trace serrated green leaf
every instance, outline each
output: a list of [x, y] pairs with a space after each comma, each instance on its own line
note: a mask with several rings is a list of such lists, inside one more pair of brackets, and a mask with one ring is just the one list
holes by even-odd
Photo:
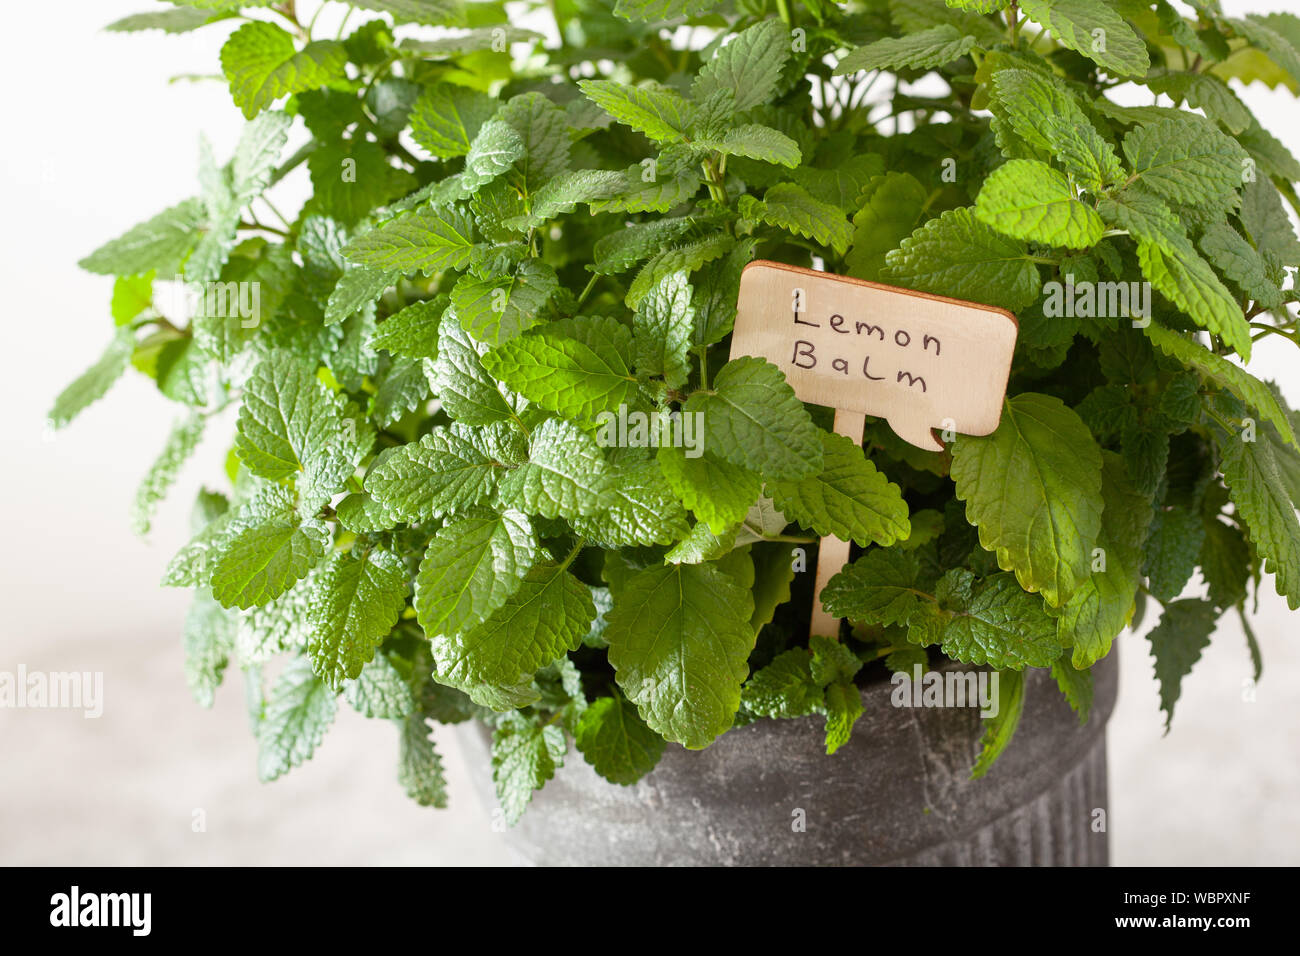
[[712, 564], [680, 564], [648, 569], [636, 573], [617, 594], [605, 634], [618, 683], [652, 729], [690, 749], [702, 749], [732, 725], [740, 700], [740, 687], [748, 672], [747, 658], [754, 645], [754, 633], [749, 624], [753, 606], [749, 591]]
[[570, 518], [573, 528], [588, 540], [610, 548], [672, 544], [688, 534], [686, 514], [655, 460], [651, 459], [629, 467], [611, 469], [605, 507], [595, 514]]
[[814, 680], [811, 670], [812, 655], [804, 648], [793, 648], [778, 655], [768, 664], [754, 673], [745, 683], [741, 693], [742, 704], [747, 712], [753, 715], [774, 718], [797, 718], [815, 713], [824, 707], [825, 700], [821, 682]]
[[563, 730], [555, 725], [540, 726], [521, 716], [511, 716], [499, 723], [494, 731], [491, 758], [495, 788], [506, 823], [513, 825], [521, 817], [535, 790], [540, 789], [562, 764], [567, 748]]
[[452, 306], [463, 327], [478, 341], [493, 345], [503, 343], [541, 322], [547, 305], [560, 289], [554, 268], [536, 259], [525, 259], [513, 274], [479, 279], [467, 274], [460, 279], [450, 292]]
[[499, 103], [484, 93], [462, 86], [442, 83], [427, 87], [413, 106], [410, 119], [411, 135], [417, 144], [439, 159], [447, 159], [466, 154], [483, 126], [497, 110]]
[[835, 616], [876, 625], [906, 625], [914, 613], [928, 597], [918, 583], [920, 568], [915, 554], [900, 548], [873, 548], [830, 578], [822, 592], [820, 598], [827, 612]]
[[294, 658], [283, 670], [273, 688], [263, 717], [257, 728], [259, 778], [264, 781], [274, 780], [309, 759], [323, 738], [337, 711], [337, 700], [334, 692], [312, 672], [310, 661], [305, 658]]
[[729, 90], [735, 97], [734, 110], [741, 112], [768, 101], [774, 94], [792, 47], [790, 29], [779, 19], [771, 18], [763, 20], [739, 33], [707, 62], [696, 76], [692, 86], [692, 97], [698, 104], [717, 90]]
[[234, 646], [235, 622], [229, 612], [218, 604], [204, 588], [196, 592], [186, 617], [182, 639], [185, 657], [184, 670], [186, 681], [197, 704], [205, 708], [211, 708]]
[[927, 70], [943, 66], [967, 54], [977, 41], [973, 36], [963, 35], [955, 26], [940, 25], [900, 37], [888, 37], [854, 49], [837, 64], [833, 73], [839, 75], [860, 71], [914, 69]]
[[666, 276], [679, 271], [693, 272], [705, 264], [728, 253], [736, 243], [728, 233], [717, 233], [688, 243], [667, 249], [651, 258], [640, 271], [629, 288], [624, 302], [631, 309], [635, 309], [654, 286]]
[[206, 219], [206, 211], [202, 201], [196, 198], [186, 200], [134, 227], [118, 238], [103, 245], [79, 262], [80, 268], [96, 274], [117, 276], [142, 274], [153, 271], [162, 276], [179, 275], [183, 262], [200, 239]]
[[922, 216], [929, 193], [910, 173], [890, 172], [872, 178], [861, 194], [861, 208], [853, 216], [853, 236], [851, 246], [845, 258], [847, 275], [868, 280], [879, 280], [885, 267], [886, 255], [912, 234]]
[[317, 521], [302, 522], [294, 512], [285, 512], [248, 527], [220, 545], [212, 572], [211, 584], [214, 596], [223, 606], [246, 608], [267, 603], [287, 591], [316, 565], [324, 554], [329, 537], [326, 527]]
[[1178, 596], [1190, 580], [1196, 568], [1197, 560], [1205, 534], [1204, 526], [1199, 515], [1179, 506], [1172, 505], [1156, 510], [1146, 544], [1143, 572], [1148, 578], [1147, 588], [1155, 598], [1166, 604]]
[[817, 474], [798, 480], [776, 480], [768, 483], [768, 491], [779, 510], [792, 520], [824, 537], [831, 535], [866, 546], [871, 542], [887, 546], [910, 535], [908, 510], [898, 487], [877, 470], [854, 441], [842, 435], [822, 432], [823, 466]]
[[1229, 434], [1220, 446], [1222, 456], [1221, 469], [1237, 514], [1245, 520], [1248, 536], [1256, 551], [1264, 557], [1264, 570], [1275, 575], [1275, 587], [1278, 594], [1285, 596], [1290, 609], [1300, 608], [1300, 527], [1295, 504], [1288, 495], [1288, 484], [1279, 454], [1286, 449], [1267, 440], [1246, 441], [1242, 434]]
[[410, 683], [393, 663], [388, 654], [378, 653], [362, 667], [357, 678], [344, 681], [344, 696], [356, 711], [369, 718], [381, 718], [399, 720], [413, 714], [417, 706]]
[[717, 536], [743, 519], [762, 492], [762, 480], [759, 475], [747, 469], [707, 455], [689, 456], [685, 448], [665, 444], [658, 449], [657, 458], [665, 479], [687, 509], [694, 513]]
[[415, 523], [467, 510], [491, 500], [503, 466], [485, 455], [471, 443], [445, 427], [436, 427], [418, 441], [401, 446], [382, 457], [366, 477], [364, 485], [366, 491], [396, 520]]
[[638, 87], [609, 80], [580, 80], [578, 85], [585, 96], [616, 120], [659, 142], [680, 142], [690, 129], [695, 109], [691, 103], [671, 89], [659, 85]]
[[966, 207], [948, 211], [924, 224], [886, 256], [885, 278], [911, 288], [999, 306], [1015, 311], [1025, 308], [1037, 298], [1041, 285], [1039, 273], [1022, 241], [1002, 236], [976, 218], [973, 208]]
[[761, 358], [741, 357], [730, 362], [719, 372], [711, 392], [695, 392], [683, 407], [683, 414], [702, 414], [706, 452], [731, 463], [757, 472], [768, 478], [801, 479], [817, 473], [822, 468], [823, 456], [820, 432], [779, 369]]
[[1223, 208], [1235, 208], [1239, 202], [1238, 192], [1243, 184], [1244, 161], [1247, 155], [1237, 142], [1198, 117], [1168, 118], [1159, 122], [1139, 126], [1128, 134], [1123, 141], [1123, 149], [1140, 181], [1149, 189], [1172, 202]]
[[728, 156], [739, 156], [792, 168], [799, 166], [802, 156], [798, 143], [779, 131], [759, 124], [745, 124], [728, 130], [721, 138], [715, 139], [706, 138], [697, 140], [697, 144]]
[[1173, 601], [1166, 606], [1159, 623], [1147, 636], [1155, 662], [1155, 674], [1160, 686], [1161, 708], [1166, 712], [1166, 732], [1170, 726], [1176, 701], [1180, 695], [1182, 681], [1199, 659], [1216, 625], [1218, 614], [1211, 602], [1193, 599]]
[[202, 437], [206, 420], [200, 415], [192, 415], [174, 425], [161, 452], [138, 486], [132, 510], [132, 523], [135, 531], [142, 536], [150, 530], [152, 516], [157, 506], [166, 496], [180, 470], [192, 455]]
[[966, 502], [967, 518], [978, 527], [982, 547], [996, 552], [999, 566], [1015, 573], [1023, 588], [1041, 593], [1051, 606], [1061, 607], [1088, 577], [1091, 554], [1100, 530], [1103, 505], [1101, 456], [1091, 433], [1077, 415], [1054, 397], [1026, 392], [1007, 401], [998, 430], [986, 437], [960, 436], [954, 446], [951, 472], [959, 499]]
[[692, 289], [685, 272], [671, 273], [659, 281], [639, 303], [633, 322], [634, 337], [632, 347], [633, 362], [639, 374], [663, 377], [669, 388], [679, 388], [686, 384], [689, 374], [688, 352], [694, 328], [695, 314], [692, 304]]
[[852, 240], [852, 228], [841, 209], [835, 206], [815, 199], [801, 187], [792, 183], [782, 183], [767, 189], [761, 201], [747, 195], [741, 197], [738, 207], [742, 215], [786, 230], [833, 249], [841, 255], [847, 250]]
[[221, 50], [222, 69], [230, 85], [232, 97], [249, 120], [282, 96], [318, 88], [343, 77], [347, 54], [342, 44], [332, 41], [312, 41], [298, 51], [291, 34], [273, 23], [252, 20], [231, 35]]
[[476, 253], [472, 217], [458, 207], [437, 207], [431, 206], [401, 216], [353, 240], [343, 251], [350, 261], [366, 266], [405, 273], [420, 270], [427, 275], [447, 269], [463, 269]]
[[47, 417], [49, 427], [57, 429], [67, 425], [88, 406], [102, 397], [121, 376], [128, 367], [135, 344], [134, 334], [128, 326], [119, 329], [98, 361], [64, 389], [56, 398]]
[[315, 672], [332, 686], [337, 686], [346, 678], [357, 678], [364, 666], [373, 659], [378, 646], [391, 630], [405, 605], [407, 574], [405, 565], [397, 556], [387, 550], [375, 549], [361, 555], [350, 552], [337, 552], [330, 557], [316, 578], [310, 615], [309, 651]]
[[589, 705], [579, 720], [575, 735], [575, 745], [595, 771], [610, 782], [626, 786], [635, 783], [653, 769], [660, 759], [665, 745], [663, 739], [644, 723], [634, 705], [621, 696], [598, 698]]
[[353, 267], [343, 273], [329, 296], [324, 315], [325, 325], [338, 324], [372, 303], [401, 278], [403, 271], [377, 268]]
[[447, 524], [430, 541], [416, 576], [414, 605], [419, 623], [429, 638], [463, 632], [483, 622], [517, 591], [537, 555], [537, 543], [530, 523], [524, 515], [508, 510], [501, 514], [484, 513], [465, 516]]
[[1024, 675], [1018, 671], [998, 671], [998, 709], [995, 716], [984, 719], [985, 729], [981, 741], [981, 753], [971, 772], [972, 780], [983, 777], [1010, 743], [1018, 727], [1024, 708]]
[[508, 686], [531, 678], [538, 670], [579, 647], [597, 613], [588, 588], [562, 566], [545, 561], [530, 569], [516, 591], [483, 622], [454, 635], [447, 634], [433, 639], [432, 648], [439, 675], [457, 684], [482, 684]]
[[996, 169], [985, 181], [976, 202], [975, 213], [981, 221], [1007, 235], [1051, 245], [1077, 249], [1090, 248], [1101, 239], [1106, 226], [1096, 211], [1077, 199], [1066, 175], [1039, 161], [1013, 159]]
[[496, 383], [482, 367], [479, 351], [452, 311], [444, 312], [439, 330], [438, 353], [428, 378], [445, 411], [459, 422], [469, 425], [484, 425], [511, 418], [512, 412]]
[[528, 514], [552, 518], [595, 514], [606, 505], [609, 484], [604, 458], [594, 439], [570, 422], [550, 417], [533, 431], [530, 437], [529, 461], [503, 477], [499, 486], [499, 498], [502, 503]]
[[707, 12], [717, 6], [721, 0], [616, 0], [614, 7], [614, 15], [630, 20], [649, 21], [669, 20], [682, 16], [693, 17]]
[[1150, 59], [1143, 41], [1133, 28], [1113, 9], [1101, 0], [1021, 0], [1021, 8], [1026, 16], [1048, 29], [1059, 44], [1093, 60], [1112, 75], [1140, 77], [1145, 75], [1150, 66]]
[[825, 742], [827, 755], [831, 755], [850, 740], [852, 728], [864, 711], [860, 692], [852, 682], [837, 682], [826, 688], [825, 695], [826, 718], [825, 729]]
[[408, 796], [419, 805], [446, 808], [448, 800], [443, 764], [432, 739], [428, 722], [421, 714], [411, 714], [400, 722], [401, 735], [400, 740], [398, 779]]
[[441, 297], [409, 305], [380, 323], [370, 340], [370, 347], [410, 358], [436, 358], [440, 324], [448, 299]]

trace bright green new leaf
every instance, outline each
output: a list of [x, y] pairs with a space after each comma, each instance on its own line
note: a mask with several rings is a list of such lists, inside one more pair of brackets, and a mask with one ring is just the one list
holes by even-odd
[[1013, 159], [996, 169], [985, 181], [976, 202], [975, 211], [977, 218], [998, 231], [1017, 238], [1076, 249], [1090, 248], [1101, 239], [1106, 226], [1096, 211], [1076, 198], [1068, 178], [1058, 170], [1038, 161]]
[[288, 94], [319, 88], [343, 77], [347, 55], [343, 45], [333, 41], [312, 41], [298, 51], [291, 34], [274, 24], [262, 20], [247, 23], [231, 35], [221, 50], [222, 69], [230, 85], [232, 98], [250, 120], [276, 100]]

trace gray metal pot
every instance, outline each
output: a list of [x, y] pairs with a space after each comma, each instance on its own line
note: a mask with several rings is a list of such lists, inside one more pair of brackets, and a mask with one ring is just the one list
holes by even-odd
[[[881, 681], [862, 690], [864, 711], [848, 744], [832, 757], [824, 755], [821, 717], [761, 721], [729, 732], [703, 752], [670, 745], [656, 769], [631, 788], [607, 784], [572, 747], [563, 767], [534, 800], [506, 840], [521, 862], [542, 865], [1103, 865], [1107, 864], [1105, 726], [1113, 707], [1117, 681], [1115, 652], [1094, 667], [1095, 701], [1090, 722], [1082, 728], [1045, 670], [1028, 673], [1024, 714], [1014, 740], [984, 779], [969, 779], [982, 731], [977, 710], [963, 707], [903, 708], [891, 706], [891, 684]], [[490, 730], [476, 723], [460, 726], [463, 748], [484, 801], [494, 807], [489, 758]]]

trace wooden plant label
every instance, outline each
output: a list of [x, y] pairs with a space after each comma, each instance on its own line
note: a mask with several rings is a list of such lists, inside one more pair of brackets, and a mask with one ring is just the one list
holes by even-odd
[[[909, 443], [932, 452], [945, 449], [933, 433], [985, 435], [995, 430], [1000, 418], [1018, 328], [1014, 315], [1002, 309], [761, 260], [744, 267], [730, 356], [761, 356], [781, 369], [800, 400], [836, 409], [834, 429], [861, 444], [867, 415], [885, 418], [894, 432]], [[849, 542], [828, 536], [820, 544], [811, 633], [837, 637], [839, 623], [822, 609], [820, 596], [826, 583], [849, 560]]]
[[762, 260], [750, 263], [742, 273], [731, 356], [759, 356], [780, 367], [801, 401], [886, 419], [894, 432], [909, 443], [930, 451], [943, 451], [931, 428], [971, 435], [990, 434], [999, 422], [1017, 331], [1016, 321], [1009, 311]]

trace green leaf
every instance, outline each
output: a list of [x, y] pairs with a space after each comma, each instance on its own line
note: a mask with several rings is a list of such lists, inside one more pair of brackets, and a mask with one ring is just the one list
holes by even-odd
[[1080, 725], [1086, 724], [1090, 713], [1093, 700], [1093, 683], [1091, 671], [1087, 669], [1076, 669], [1068, 658], [1068, 654], [1065, 654], [1052, 665], [1051, 672], [1062, 694], [1078, 716]]
[[631, 309], [636, 309], [641, 301], [657, 283], [666, 276], [678, 271], [693, 272], [705, 264], [726, 255], [736, 243], [728, 233], [717, 233], [685, 244], [667, 249], [651, 258], [641, 270], [629, 288], [624, 302]]
[[860, 71], [928, 70], [943, 66], [967, 54], [976, 43], [975, 37], [962, 34], [956, 27], [944, 24], [900, 37], [888, 37], [854, 49], [839, 62], [833, 73], [839, 75]]
[[497, 110], [499, 103], [484, 93], [462, 86], [446, 83], [427, 86], [413, 107], [410, 118], [411, 135], [417, 144], [439, 159], [448, 159], [466, 154], [482, 128]]
[[365, 479], [364, 488], [394, 520], [416, 523], [466, 510], [491, 500], [503, 466], [489, 458], [467, 440], [445, 427], [436, 427], [418, 441], [400, 446], [379, 459]]
[[1244, 537], [1239, 530], [1215, 519], [1205, 521], [1205, 536], [1197, 562], [1207, 586], [1209, 597], [1220, 610], [1233, 606], [1245, 599], [1251, 570], [1251, 561], [1248, 546]]
[[1237, 365], [1208, 350], [1194, 339], [1152, 323], [1142, 331], [1160, 351], [1199, 373], [1210, 382], [1233, 393], [1257, 413], [1276, 427], [1286, 441], [1295, 446], [1296, 438], [1291, 423], [1267, 385]]
[[374, 268], [354, 267], [343, 273], [329, 297], [324, 314], [325, 325], [338, 324], [372, 303], [401, 278], [403, 271]]
[[958, 498], [966, 502], [967, 519], [978, 527], [981, 546], [996, 551], [999, 567], [1014, 572], [1025, 590], [1041, 592], [1049, 604], [1059, 608], [1088, 577], [1092, 551], [1100, 531], [1103, 506], [1101, 456], [1090, 431], [1077, 415], [1054, 397], [1026, 392], [1006, 401], [1001, 422], [994, 434], [982, 437], [960, 436], [954, 446], [951, 471]]
[[671, 544], [689, 534], [685, 513], [655, 460], [651, 459], [631, 466], [610, 470], [605, 508], [590, 516], [576, 516], [570, 519], [576, 531], [590, 541], [612, 548]]
[[389, 551], [375, 549], [360, 555], [350, 551], [332, 554], [316, 578], [309, 618], [311, 626], [309, 649], [315, 672], [332, 686], [338, 686], [344, 678], [356, 678], [374, 657], [376, 649], [395, 624], [404, 607], [407, 590], [407, 571], [401, 559]]
[[601, 449], [592, 438], [571, 422], [548, 418], [531, 434], [529, 461], [513, 470], [502, 479], [499, 486], [499, 501], [526, 513], [551, 518], [596, 514], [606, 505], [609, 482]]
[[690, 128], [695, 110], [691, 103], [671, 89], [657, 85], [637, 87], [610, 80], [579, 80], [578, 85], [584, 95], [616, 120], [658, 142], [681, 142]]
[[132, 511], [132, 523], [135, 531], [142, 536], [150, 530], [152, 516], [158, 504], [165, 498], [181, 468], [189, 460], [202, 437], [206, 419], [199, 415], [191, 415], [174, 426], [161, 452], [138, 486]]
[[897, 485], [890, 482], [865, 456], [861, 447], [844, 435], [822, 432], [823, 464], [820, 473], [798, 480], [778, 480], [769, 482], [768, 491], [779, 510], [792, 520], [824, 537], [830, 535], [855, 542], [864, 547], [873, 542], [886, 546], [909, 536], [908, 508]]
[[1057, 159], [1090, 191], [1096, 193], [1126, 178], [1125, 172], [1113, 148], [1094, 127], [1064, 83], [1053, 75], [1034, 70], [1009, 68], [997, 70], [993, 75], [994, 95], [990, 105], [995, 117], [994, 130], [999, 133], [1000, 115], [1005, 116], [1013, 130], [1030, 148], [1044, 152]]
[[480, 129], [472, 142], [466, 155], [464, 172], [462, 179], [467, 190], [475, 191], [504, 173], [525, 155], [526, 151], [522, 140], [512, 127], [500, 119], [489, 119]]
[[1264, 557], [1264, 570], [1275, 575], [1275, 587], [1278, 594], [1286, 596], [1288, 605], [1293, 610], [1300, 607], [1300, 522], [1297, 518], [1295, 502], [1288, 495], [1288, 483], [1281, 454], [1286, 448], [1267, 440], [1245, 441], [1243, 434], [1229, 434], [1219, 447], [1222, 455], [1221, 469], [1237, 514], [1245, 521], [1248, 536], [1256, 551]]
[[850, 682], [863, 666], [862, 661], [847, 647], [835, 639], [819, 635], [812, 635], [809, 644], [812, 652], [811, 673], [814, 681], [825, 686], [835, 682]]
[[307, 159], [314, 195], [310, 204], [311, 208], [350, 227], [367, 218], [375, 208], [409, 193], [417, 184], [409, 173], [390, 166], [387, 154], [379, 144], [357, 139], [318, 146]]
[[729, 90], [734, 96], [734, 111], [742, 112], [772, 99], [781, 78], [782, 70], [791, 52], [792, 43], [789, 28], [777, 18], [763, 20], [739, 33], [707, 62], [696, 76], [692, 86], [692, 97], [697, 103], [702, 102], [717, 90]]
[[461, 633], [485, 621], [517, 591], [537, 556], [537, 544], [529, 520], [517, 512], [508, 510], [501, 514], [483, 513], [462, 517], [444, 526], [429, 543], [415, 579], [414, 605], [418, 622], [430, 638]]
[[415, 23], [433, 26], [463, 27], [467, 24], [464, 4], [459, 0], [353, 0], [352, 5], [360, 8], [392, 14], [397, 23]]
[[633, 322], [634, 338], [632, 346], [633, 361], [639, 374], [663, 377], [669, 388], [681, 388], [688, 380], [690, 368], [688, 354], [694, 328], [695, 314], [692, 304], [692, 289], [685, 272], [676, 272], [662, 278], [639, 303]]
[[398, 779], [408, 796], [421, 806], [445, 808], [448, 802], [445, 776], [442, 762], [431, 736], [429, 724], [421, 714], [411, 714], [400, 722], [401, 735], [400, 739]]
[[1050, 245], [1079, 249], [1091, 247], [1101, 239], [1106, 226], [1095, 210], [1077, 199], [1066, 175], [1039, 161], [1013, 159], [996, 169], [985, 181], [976, 202], [975, 212], [978, 219], [1005, 234]]
[[641, 718], [634, 705], [621, 696], [598, 698], [589, 705], [579, 720], [575, 735], [575, 745], [595, 771], [610, 782], [626, 786], [635, 783], [653, 769], [661, 757], [665, 744], [662, 738], [648, 727]]
[[472, 218], [460, 208], [431, 206], [401, 216], [353, 240], [343, 251], [348, 259], [358, 264], [405, 273], [419, 270], [428, 275], [447, 269], [462, 269], [472, 260], [476, 252]]
[[976, 218], [973, 208], [966, 207], [947, 211], [923, 225], [886, 256], [885, 278], [914, 289], [1000, 306], [1015, 311], [1025, 308], [1037, 299], [1041, 285], [1039, 273], [1022, 241], [1002, 236]]
[[540, 93], [536, 91], [515, 96], [502, 107], [500, 117], [512, 126], [520, 136], [526, 151], [525, 158], [516, 163], [512, 181], [523, 196], [532, 196], [549, 181], [569, 169], [571, 141], [565, 112]]
[[104, 29], [109, 32], [136, 32], [152, 30], [160, 30], [169, 34], [179, 34], [186, 33], [210, 23], [227, 18], [230, 14], [217, 13], [207, 10], [186, 8], [182, 7], [148, 12], [125, 17], [108, 24]]
[[205, 205], [198, 199], [188, 199], [160, 213], [149, 220], [134, 227], [118, 238], [103, 245], [78, 263], [82, 269], [100, 275], [125, 276], [154, 272], [169, 277], [179, 274], [183, 262], [200, 239], [206, 219]]
[[897, 548], [873, 548], [831, 577], [820, 595], [827, 613], [873, 625], [906, 625], [927, 596], [918, 582], [920, 571], [915, 553]]
[[1192, 72], [1167, 72], [1159, 75], [1154, 71], [1147, 77], [1146, 84], [1153, 92], [1166, 94], [1177, 103], [1184, 99], [1189, 107], [1203, 109], [1206, 116], [1223, 125], [1234, 135], [1240, 134], [1252, 125], [1253, 118], [1249, 110], [1223, 80], [1211, 74]]
[[1268, 275], [1268, 267], [1260, 253], [1232, 227], [1224, 221], [1209, 226], [1198, 239], [1201, 250], [1219, 272], [1233, 281], [1258, 304], [1269, 310], [1282, 306], [1284, 296], [1280, 288]]
[[548, 325], [544, 331], [520, 336], [498, 346], [483, 356], [484, 367], [497, 379], [519, 394], [547, 409], [569, 418], [595, 419], [602, 412], [612, 412], [634, 400], [636, 393], [636, 382], [623, 357], [629, 350], [630, 336], [625, 326], [611, 318], [591, 317], [566, 320]]
[[1021, 8], [1027, 17], [1045, 27], [1059, 44], [1093, 60], [1113, 76], [1143, 77], [1150, 67], [1150, 59], [1143, 41], [1131, 26], [1114, 10], [1101, 0], [1021, 0]]
[[652, 729], [690, 749], [702, 749], [732, 725], [740, 700], [740, 687], [748, 673], [747, 659], [756, 638], [749, 624], [753, 606], [749, 590], [711, 564], [681, 564], [647, 569], [636, 573], [617, 593], [605, 633], [609, 657], [620, 686]]
[[1018, 671], [1024, 667], [1049, 667], [1060, 654], [1056, 620], [1046, 612], [1041, 599], [1023, 590], [1011, 574], [997, 574], [983, 582], [953, 612], [941, 612], [929, 628], [926, 621], [909, 629], [909, 640], [925, 644], [940, 643], [944, 654], [956, 660]]
[[614, 14], [627, 20], [654, 21], [674, 19], [682, 16], [693, 17], [707, 12], [717, 6], [721, 0], [616, 0], [614, 7]]
[[737, 205], [743, 217], [773, 225], [812, 240], [820, 245], [832, 248], [842, 256], [852, 241], [852, 227], [838, 207], [813, 198], [805, 189], [792, 183], [782, 183], [767, 189], [761, 201], [747, 195], [741, 197]]
[[264, 781], [274, 780], [310, 758], [333, 720], [337, 711], [337, 700], [334, 692], [313, 673], [310, 662], [305, 658], [295, 658], [287, 664], [274, 685], [263, 717], [257, 728], [259, 778]]
[[438, 674], [456, 684], [481, 684], [509, 686], [531, 678], [540, 669], [579, 647], [597, 613], [588, 588], [561, 565], [543, 562], [530, 569], [517, 590], [483, 622], [454, 636], [447, 634], [433, 639], [432, 646]]
[[273, 23], [252, 20], [233, 33], [223, 46], [221, 52], [222, 70], [230, 84], [232, 98], [249, 120], [282, 96], [318, 88], [343, 78], [347, 55], [342, 44], [331, 41], [316, 41], [306, 44], [300, 52], [290, 34]]
[[778, 655], [768, 664], [753, 674], [742, 688], [741, 698], [745, 710], [752, 715], [774, 718], [795, 718], [810, 715], [824, 708], [825, 700], [821, 682], [814, 680], [811, 670], [812, 656], [804, 648], [793, 648]]
[[546, 307], [559, 290], [559, 283], [553, 267], [534, 259], [525, 259], [513, 274], [479, 279], [468, 274], [462, 277], [451, 291], [452, 306], [462, 325], [476, 340], [494, 345], [505, 342], [542, 321]]
[[1148, 189], [1175, 203], [1232, 209], [1238, 205], [1247, 155], [1238, 143], [1198, 117], [1170, 117], [1155, 123], [1138, 126], [1124, 138], [1123, 149], [1138, 178]]
[[1014, 736], [1024, 709], [1024, 675], [1018, 671], [998, 672], [998, 710], [996, 716], [985, 718], [985, 730], [981, 740], [981, 754], [972, 770], [971, 779], [977, 779], [984, 776], [1003, 752]]
[[711, 392], [695, 392], [683, 406], [683, 414], [703, 414], [705, 446], [709, 454], [771, 478], [800, 479], [817, 473], [822, 467], [823, 453], [819, 431], [779, 369], [761, 358], [741, 357], [730, 362], [718, 374]]
[[442, 317], [447, 305], [447, 298], [441, 296], [434, 299], [409, 305], [384, 320], [370, 338], [370, 348], [386, 350], [394, 355], [412, 358], [435, 358], [437, 354], [438, 336]]
[[512, 412], [496, 383], [482, 367], [479, 351], [452, 311], [448, 310], [443, 316], [439, 331], [438, 354], [428, 378], [445, 411], [457, 421], [467, 425], [484, 425], [511, 418]]
[[658, 449], [657, 458], [665, 479], [684, 505], [709, 527], [715, 535], [720, 535], [743, 519], [762, 492], [762, 480], [759, 475], [742, 467], [705, 455], [690, 456], [687, 449], [665, 444]]
[[802, 157], [799, 146], [794, 140], [777, 130], [759, 124], [747, 124], [730, 129], [720, 139], [703, 138], [696, 141], [697, 145], [731, 156], [739, 156], [793, 168], [798, 166]]
[[695, 218], [683, 216], [630, 224], [624, 228], [615, 230], [597, 240], [593, 249], [594, 264], [591, 271], [604, 275], [615, 275], [646, 259], [663, 248], [665, 244], [673, 242], [689, 233], [696, 224]]
[[1204, 525], [1199, 515], [1179, 506], [1173, 505], [1157, 510], [1146, 543], [1146, 560], [1142, 572], [1148, 576], [1147, 589], [1161, 602], [1167, 604], [1177, 597], [1191, 579], [1197, 565], [1197, 560], [1205, 534]]
[[135, 345], [134, 334], [127, 326], [119, 329], [98, 361], [64, 389], [56, 398], [47, 417], [49, 427], [57, 429], [66, 426], [87, 407], [102, 397], [122, 375], [129, 364]]
[[496, 791], [506, 822], [512, 825], [521, 817], [535, 790], [540, 789], [562, 764], [567, 748], [563, 730], [555, 725], [539, 726], [526, 718], [513, 714], [498, 724], [493, 733], [491, 764]]
[[428, 399], [430, 392], [429, 374], [433, 364], [426, 359], [399, 358], [393, 361], [385, 373], [372, 400], [370, 413], [379, 427], [387, 427], [397, 422], [408, 413], [418, 408]]
[[274, 352], [257, 365], [246, 386], [238, 422], [236, 453], [252, 473], [278, 482], [293, 478], [306, 508], [315, 508], [342, 489], [366, 450], [355, 438], [356, 428], [348, 432], [338, 401], [316, 377], [314, 368], [285, 352]]
[[369, 718], [401, 719], [413, 713], [417, 706], [411, 685], [386, 653], [378, 653], [360, 669], [359, 677], [344, 681], [345, 698], [356, 711]]
[[[1108, 654], [1113, 641], [1130, 622], [1140, 582], [1144, 543], [1152, 516], [1150, 497], [1139, 492], [1127, 475], [1122, 460], [1114, 452], [1102, 451], [1102, 493], [1104, 507], [1097, 546], [1101, 553], [1090, 562], [1091, 573], [1065, 604], [1058, 622], [1058, 635], [1062, 645], [1072, 647], [1072, 668], [1084, 669]], [[1098, 568], [1098, 557], [1105, 564]]]
[[220, 686], [230, 653], [234, 646], [235, 624], [233, 617], [213, 599], [205, 588], [196, 592], [186, 617], [183, 634], [184, 664], [185, 679], [197, 704], [205, 708], [211, 708], [214, 702], [216, 688]]
[[854, 230], [851, 247], [845, 258], [846, 270], [850, 276], [874, 281], [880, 278], [885, 268], [886, 256], [913, 232], [922, 216], [929, 193], [914, 176], [908, 173], [890, 171], [871, 180], [861, 194], [862, 206], [853, 217]]
[[319, 562], [329, 541], [328, 529], [317, 521], [302, 522], [294, 512], [287, 510], [271, 516], [241, 531], [219, 547], [211, 579], [213, 594], [223, 606], [245, 608], [265, 604], [286, 592]]
[[1166, 732], [1170, 726], [1175, 705], [1181, 691], [1181, 682], [1198, 660], [1216, 626], [1218, 613], [1211, 602], [1194, 599], [1173, 601], [1166, 606], [1159, 623], [1147, 636], [1155, 662], [1155, 676], [1160, 685], [1161, 708], [1166, 712]]
[[860, 692], [851, 681], [832, 683], [825, 691], [826, 720], [825, 727], [825, 738], [826, 752], [829, 756], [849, 741], [853, 726], [864, 711]]
[[527, 214], [506, 220], [505, 225], [520, 231], [535, 228], [558, 216], [572, 213], [578, 203], [593, 204], [618, 195], [626, 187], [626, 177], [622, 172], [596, 169], [582, 169], [560, 173], [548, 181], [533, 195], [530, 209]]

